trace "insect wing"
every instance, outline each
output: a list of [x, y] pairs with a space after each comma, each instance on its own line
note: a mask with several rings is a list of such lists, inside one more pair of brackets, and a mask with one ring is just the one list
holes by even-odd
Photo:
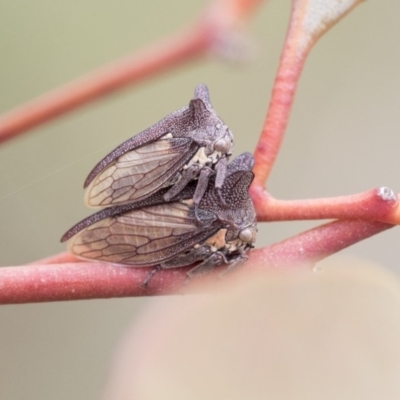
[[102, 171], [92, 180], [85, 193], [85, 202], [87, 206], [97, 208], [125, 204], [142, 200], [164, 187], [174, 183], [173, 180], [176, 175], [197, 151], [198, 145], [190, 138], [169, 138], [154, 141], [134, 149], [124, 154]]
[[[164, 188], [143, 200], [122, 205], [117, 205], [105, 208], [87, 217], [70, 228], [61, 238], [61, 242], [65, 242], [84, 229], [104, 219], [112, 217], [132, 211], [141, 208], [156, 205], [165, 204], [164, 195], [169, 189]], [[243, 191], [248, 192], [248, 186], [253, 178], [253, 174], [250, 172], [254, 163], [251, 153], [243, 153], [229, 163], [227, 169], [227, 177], [225, 183], [225, 191], [230, 191], [225, 196], [224, 202], [231, 202], [241, 190], [237, 190], [242, 186], [238, 184], [242, 177], [248, 181]], [[194, 181], [188, 184], [179, 194], [179, 200], [185, 200], [192, 199], [194, 195], [197, 183]], [[213, 205], [219, 203], [219, 197], [212, 200], [212, 205], [207, 202], [203, 205], [207, 208]], [[198, 217], [201, 213], [201, 210], [198, 210]], [[208, 190], [214, 190], [211, 186]], [[231, 190], [227, 189], [228, 186]]]
[[200, 225], [195, 216], [193, 207], [183, 203], [171, 203], [153, 206], [131, 211], [127, 213], [102, 220], [86, 228], [73, 237], [69, 243], [69, 249], [72, 253], [80, 258], [103, 261], [114, 263], [141, 266], [155, 265], [168, 260], [188, 249], [192, 248], [197, 244], [201, 243], [216, 233], [221, 226], [213, 213], [205, 211], [210, 221], [208, 225]]

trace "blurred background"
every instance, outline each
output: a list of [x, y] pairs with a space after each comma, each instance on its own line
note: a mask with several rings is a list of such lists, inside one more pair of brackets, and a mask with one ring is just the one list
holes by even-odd
[[[160, 119], [170, 112], [187, 104], [197, 83], [204, 82], [209, 86], [213, 106], [235, 135], [235, 155], [254, 149], [264, 118], [287, 25], [290, 1], [271, 0], [257, 10], [248, 27], [248, 32], [255, 44], [254, 54], [247, 63], [222, 62], [214, 58], [183, 66], [82, 108], [0, 146], [0, 262], [2, 266], [24, 264], [65, 250], [59, 239], [70, 226], [90, 213], [83, 204], [83, 181], [96, 162], [117, 145]], [[284, 199], [325, 197], [355, 193], [385, 184], [400, 193], [399, 121], [400, 87], [400, 53], [398, 49], [400, 3], [396, 0], [370, 1], [360, 5], [323, 37], [309, 57], [299, 86], [285, 140], [268, 185], [269, 191], [276, 197]], [[169, 34], [195, 17], [206, 2], [202, 0], [182, 1], [150, 0], [146, 2], [117, 0], [99, 3], [92, 0], [77, 2], [38, 0], [34, 2], [17, 0], [0, 3], [0, 112], [5, 112], [61, 84]], [[114, 299], [51, 304], [4, 306], [0, 308], [0, 399], [97, 399], [102, 391], [115, 345], [147, 299]], [[392, 229], [344, 251], [342, 255], [367, 259], [400, 274], [398, 245], [400, 230]], [[258, 246], [272, 243], [316, 225], [316, 222], [267, 223], [260, 227]]]

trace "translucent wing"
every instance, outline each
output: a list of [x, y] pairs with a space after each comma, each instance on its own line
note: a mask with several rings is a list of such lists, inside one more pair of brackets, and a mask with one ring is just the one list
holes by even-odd
[[204, 218], [206, 213], [210, 221], [207, 226], [199, 224], [194, 214], [193, 206], [182, 203], [170, 203], [161, 205], [146, 207], [117, 216], [101, 220], [86, 228], [73, 237], [69, 243], [69, 250], [78, 257], [86, 259], [91, 259], [115, 263], [142, 266], [155, 265], [168, 260], [188, 249], [203, 242], [216, 233], [221, 226], [213, 213], [202, 210]]
[[125, 204], [142, 200], [166, 186], [173, 184], [177, 174], [197, 151], [198, 145], [190, 138], [166, 138], [154, 141], [134, 149], [122, 155], [95, 177], [87, 188], [85, 194], [85, 202], [87, 206], [97, 208]]

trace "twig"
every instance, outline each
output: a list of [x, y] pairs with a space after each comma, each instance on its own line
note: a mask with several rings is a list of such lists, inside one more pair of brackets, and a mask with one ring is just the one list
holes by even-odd
[[263, 188], [271, 170], [281, 145], [289, 117], [297, 86], [307, 55], [319, 38], [332, 26], [336, 23], [362, 0], [347, 0], [343, 1], [329, 0], [323, 6], [319, 6], [307, 0], [294, 0], [286, 39], [282, 52], [277, 74], [273, 88], [271, 99], [260, 137], [255, 152], [255, 165], [254, 169], [255, 179], [251, 189]]
[[[115, 266], [104, 263], [80, 262], [68, 262], [56, 264], [46, 264], [0, 268], [0, 304], [10, 304], [88, 299], [166, 294], [175, 293], [185, 289], [186, 273], [190, 267], [160, 271], [154, 275], [147, 289], [143, 289], [142, 285], [149, 272], [149, 268], [138, 268]], [[392, 227], [391, 225], [373, 221], [351, 220], [347, 221], [338, 221], [323, 225], [271, 246], [255, 250], [250, 253], [250, 259], [237, 273], [248, 273], [254, 271], [288, 268], [310, 268], [314, 263], [331, 254], [369, 237]], [[217, 270], [210, 275], [198, 278], [194, 281], [204, 279], [216, 279]], [[65, 253], [63, 253], [57, 257], [65, 260]]]
[[373, 189], [362, 193], [346, 196], [341, 196], [330, 198], [311, 199], [301, 200], [279, 200], [272, 197], [267, 192], [256, 187], [252, 191], [252, 197], [256, 208], [258, 221], [279, 221], [302, 220], [325, 219], [360, 219], [373, 220], [395, 224], [400, 224], [400, 213], [398, 197], [391, 189], [384, 187]]
[[262, 0], [214, 0], [199, 19], [189, 27], [170, 37], [120, 60], [90, 73], [85, 76], [52, 91], [18, 108], [0, 116], [0, 143], [12, 138], [54, 118], [94, 100], [98, 99], [128, 85], [141, 81], [155, 74], [160, 73], [201, 56], [205, 55], [209, 50], [217, 50], [218, 43], [223, 36], [229, 36], [244, 20], [253, 8], [259, 4]]

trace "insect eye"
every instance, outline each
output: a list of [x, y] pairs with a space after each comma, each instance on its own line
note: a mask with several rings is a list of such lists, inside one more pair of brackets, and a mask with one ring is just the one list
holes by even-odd
[[253, 241], [253, 233], [254, 233], [252, 229], [250, 228], [246, 228], [242, 230], [241, 230], [239, 234], [239, 239], [243, 241], [244, 242], [249, 243]]
[[231, 146], [230, 141], [226, 138], [222, 138], [218, 140], [217, 140], [214, 145], [214, 149], [219, 152], [224, 153], [228, 153], [228, 150], [229, 152]]

